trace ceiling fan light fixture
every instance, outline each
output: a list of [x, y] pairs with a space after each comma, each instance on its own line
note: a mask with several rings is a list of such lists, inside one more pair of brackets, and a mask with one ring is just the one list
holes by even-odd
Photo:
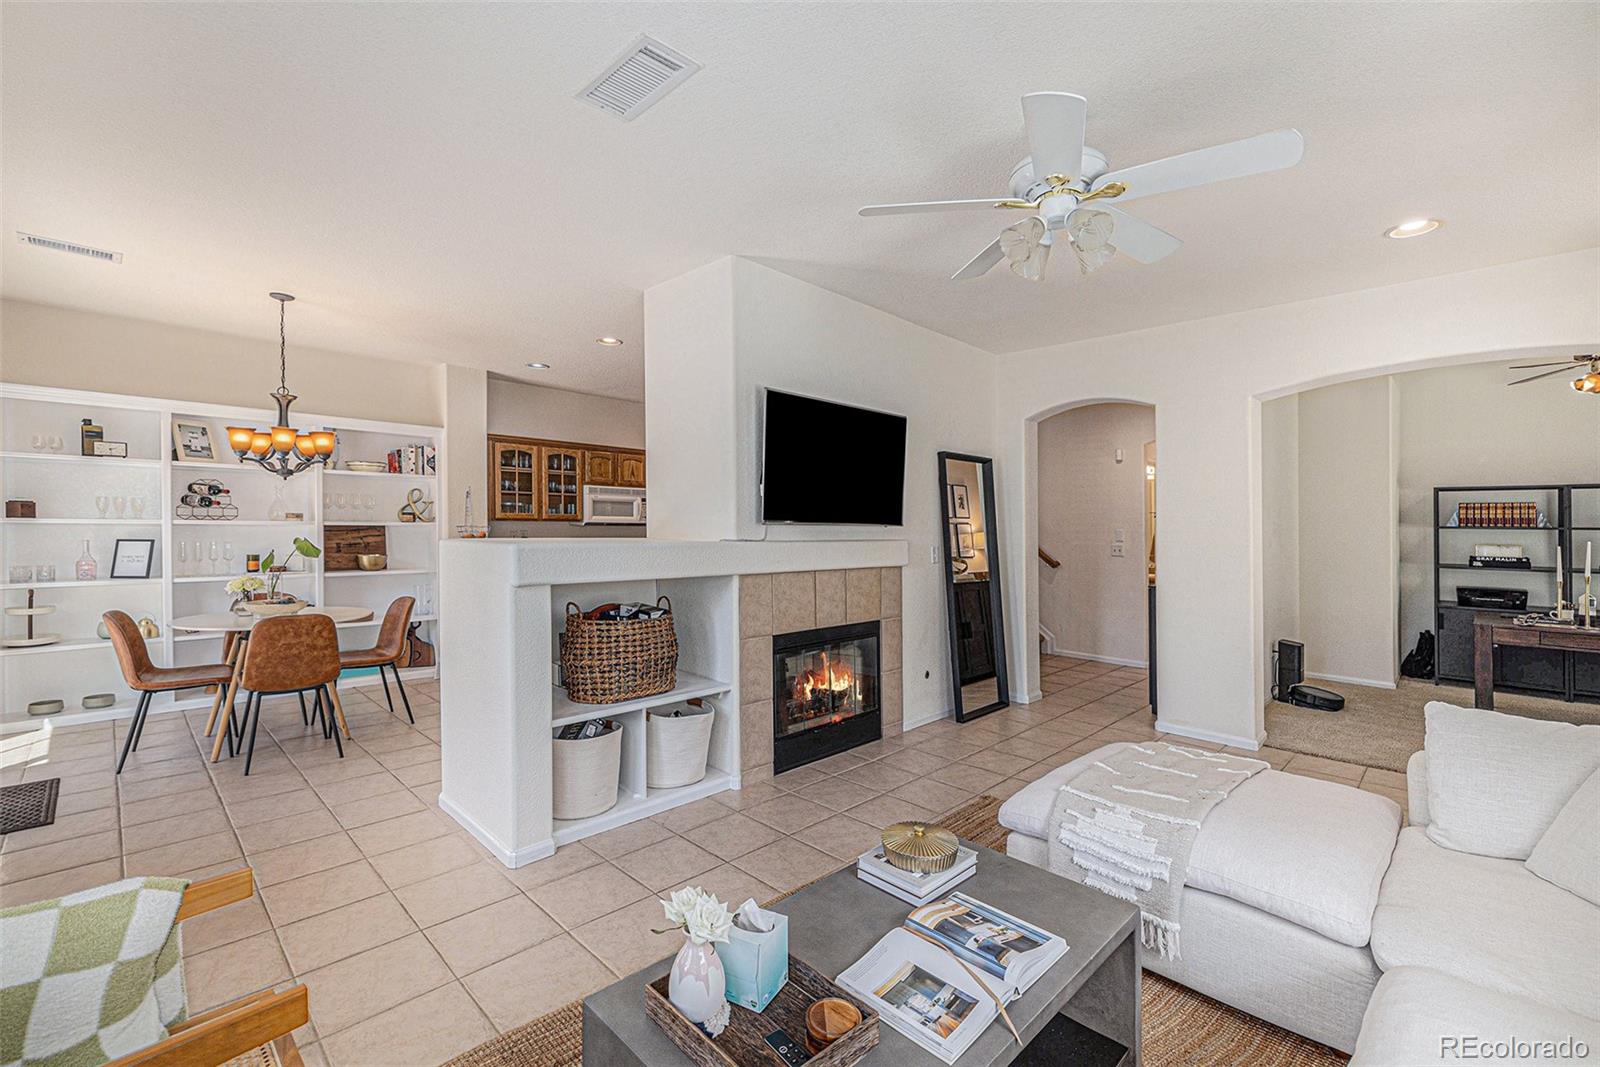
[[1572, 388], [1577, 391], [1596, 394], [1600, 394], [1600, 371], [1593, 371], [1581, 376], [1571, 382]]
[[1385, 236], [1391, 239], [1405, 239], [1424, 235], [1433, 232], [1442, 226], [1442, 220], [1435, 218], [1416, 218], [1401, 223], [1385, 231]]

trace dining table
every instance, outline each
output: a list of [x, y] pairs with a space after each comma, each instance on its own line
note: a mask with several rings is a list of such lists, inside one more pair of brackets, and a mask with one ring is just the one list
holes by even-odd
[[[171, 630], [193, 633], [235, 634], [239, 638], [229, 647], [225, 661], [233, 670], [224, 697], [215, 707], [207, 725], [206, 736], [216, 735], [211, 756], [212, 763], [219, 761], [227, 736], [225, 714], [230, 715], [243, 671], [249, 635], [252, 628], [264, 618], [281, 616], [260, 616], [230, 612], [213, 612], [176, 617], [169, 622]], [[373, 610], [365, 607], [331, 605], [305, 608], [295, 615], [326, 615], [336, 624], [370, 621], [374, 616]], [[336, 716], [346, 738], [350, 737], [335, 685], [330, 687]], [[222, 730], [216, 729], [220, 718], [224, 725]]]

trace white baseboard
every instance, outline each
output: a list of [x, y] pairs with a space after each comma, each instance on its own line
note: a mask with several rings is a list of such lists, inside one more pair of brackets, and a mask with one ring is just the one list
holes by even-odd
[[1330, 674], [1308, 672], [1305, 677], [1320, 680], [1394, 690], [1398, 687], [1394, 680], [1385, 681]]
[[1043, 650], [1044, 654], [1058, 654], [1057, 650], [1058, 648], [1056, 636], [1046, 627], [1041, 624], [1039, 627], [1040, 634], [1043, 639]]
[[1121, 666], [1143, 669], [1148, 668], [1148, 661], [1114, 657], [1079, 651], [1061, 650], [1054, 653], [1061, 656], [1075, 658]]
[[556, 848], [554, 840], [549, 838], [526, 847], [514, 850], [507, 847], [441, 793], [438, 799], [440, 809], [460, 824], [477, 840], [508, 868], [517, 868], [555, 854]]
[[1174, 724], [1158, 718], [1154, 726], [1157, 731], [1209, 742], [1225, 744], [1229, 746], [1253, 751], [1260, 748], [1264, 739], [1248, 738], [1190, 726]]

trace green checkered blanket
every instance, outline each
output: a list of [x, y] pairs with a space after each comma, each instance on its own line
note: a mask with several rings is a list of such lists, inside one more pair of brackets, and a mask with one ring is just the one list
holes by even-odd
[[150, 877], [128, 879], [47, 901], [0, 910], [0, 1067], [92, 1067], [161, 1041], [187, 1015], [179, 927], [175, 919], [188, 880]]

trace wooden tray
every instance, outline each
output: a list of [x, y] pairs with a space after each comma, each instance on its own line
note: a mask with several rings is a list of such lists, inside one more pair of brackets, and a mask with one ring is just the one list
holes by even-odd
[[864, 1021], [808, 1062], [808, 1067], [849, 1067], [863, 1058], [879, 1041], [880, 1022], [877, 1013], [792, 954], [789, 959], [789, 980], [761, 1014], [730, 1003], [730, 1023], [715, 1040], [694, 1024], [683, 1017], [668, 999], [669, 974], [645, 986], [646, 1015], [658, 1024], [691, 1061], [701, 1067], [784, 1067], [783, 1061], [765, 1041], [766, 1035], [782, 1028], [797, 1042], [803, 1042], [806, 1034], [805, 1011], [812, 1003], [827, 996], [847, 1000], [861, 1011]]
[[324, 567], [325, 571], [351, 571], [360, 569], [356, 559], [356, 555], [369, 554], [387, 555], [386, 538], [386, 527], [379, 525], [341, 525], [329, 527], [325, 532]]

